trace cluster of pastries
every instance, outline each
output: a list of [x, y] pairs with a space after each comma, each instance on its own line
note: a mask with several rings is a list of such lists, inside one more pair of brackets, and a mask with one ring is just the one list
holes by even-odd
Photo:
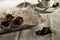
[[[2, 32], [8, 32], [8, 31], [12, 31], [17, 29], [19, 29], [18, 27], [23, 23], [23, 17], [18, 16], [18, 17], [15, 17], [12, 15], [10, 14], [5, 15], [5, 17], [3, 21], [1, 22], [1, 25], [0, 28], [1, 28], [1, 32], [0, 33], [2, 33]], [[20, 29], [21, 29], [21, 28]]]
[[33, 25], [23, 24], [24, 20], [23, 17], [19, 16], [15, 17], [13, 15], [9, 14], [8, 14], [6, 15], [5, 16], [5, 17], [3, 21], [1, 22], [0, 27], [0, 32], [1, 34], [4, 33], [10, 32], [13, 31], [11, 32], [16, 31], [27, 29], [30, 28], [34, 26], [35, 26], [37, 25]]

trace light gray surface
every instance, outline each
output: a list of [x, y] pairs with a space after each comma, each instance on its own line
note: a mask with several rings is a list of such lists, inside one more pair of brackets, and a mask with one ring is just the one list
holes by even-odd
[[[23, 30], [19, 36], [19, 32], [14, 33], [16, 32], [7, 34], [0, 35], [0, 40], [50, 40], [50, 36], [49, 35], [43, 36], [37, 36], [35, 33], [36, 30], [40, 30], [45, 26], [49, 26], [47, 25], [48, 23], [48, 22], [47, 18], [48, 20], [47, 15], [48, 15], [50, 19], [52, 30], [55, 31], [56, 34], [53, 34], [52, 39], [55, 40], [60, 40], [60, 34], [59, 27], [60, 23], [58, 22], [60, 21], [59, 18], [60, 18], [59, 15], [60, 17], [59, 13], [56, 12], [59, 12], [60, 12], [59, 10], [60, 10], [60, 9], [57, 10], [55, 10], [55, 12], [50, 14], [51, 13], [47, 14], [40, 14], [44, 20], [45, 19], [47, 22], [47, 23], [45, 22], [41, 23], [43, 24], [38, 24], [37, 26], [32, 28], [32, 29]], [[32, 17], [33, 17], [33, 16], [32, 15]], [[56, 28], [57, 28], [57, 29], [56, 30]]]
[[15, 33], [12, 33], [0, 35], [0, 40], [16, 40], [14, 39], [18, 40], [17, 39], [18, 32], [13, 32]]

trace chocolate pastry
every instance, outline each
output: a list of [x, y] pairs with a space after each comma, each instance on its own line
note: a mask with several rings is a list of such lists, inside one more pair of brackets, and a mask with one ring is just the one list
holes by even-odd
[[10, 22], [10, 20], [4, 20], [6, 21], [2, 21], [1, 24], [2, 26], [7, 27], [9, 26]]
[[14, 25], [21, 25], [23, 22], [23, 17], [18, 17], [20, 16], [16, 17], [17, 18], [13, 21]]
[[35, 35], [40, 35], [44, 36], [45, 35], [53, 33], [52, 32], [50, 28], [51, 27], [43, 27], [43, 29], [41, 30], [39, 30], [35, 32], [37, 34]]
[[43, 27], [43, 28], [40, 33], [40, 35], [45, 35], [53, 33], [52, 32], [50, 28], [51, 27]]
[[15, 17], [10, 14], [7, 14], [5, 17], [6, 20], [11, 20]]

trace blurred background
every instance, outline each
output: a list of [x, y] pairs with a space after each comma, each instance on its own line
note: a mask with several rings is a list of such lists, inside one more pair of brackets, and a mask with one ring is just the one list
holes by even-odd
[[4, 8], [3, 9], [5, 8], [14, 7], [19, 4], [25, 1], [26, 2], [28, 2], [32, 4], [37, 4], [38, 2], [38, 0], [0, 0], [0, 8]]
[[[57, 10], [53, 12], [53, 14], [51, 13], [50, 14], [52, 14], [52, 15], [49, 16], [51, 17], [51, 22], [52, 24], [51, 24], [55, 28], [55, 31], [57, 30], [56, 35], [55, 36], [53, 36], [53, 38], [54, 40], [60, 40], [60, 23], [59, 22], [60, 22], [60, 11], [59, 10], [60, 10], [60, 8], [58, 8]], [[0, 0], [0, 9], [13, 8], [15, 7], [21, 3], [23, 2], [28, 2], [32, 4], [37, 4], [38, 3], [38, 0]], [[19, 40], [18, 36], [19, 37], [19, 32], [9, 33], [10, 34], [0, 35], [0, 40]], [[26, 40], [24, 37], [26, 37], [25, 34], [24, 34], [24, 37], [23, 36], [21, 37], [22, 39], [20, 39], [20, 40], [24, 40], [25, 39]], [[36, 39], [36, 40], [38, 39], [38, 40], [41, 40], [39, 39], [40, 37], [39, 38], [37, 37], [37, 38], [34, 37], [30, 37], [30, 38], [33, 38], [35, 40]], [[60, 2], [60, 0], [55, 0], [56, 2]], [[45, 40], [46, 38], [47, 40], [50, 40], [50, 39], [47, 39], [48, 37], [47, 38], [45, 37], [45, 39], [44, 39]], [[45, 18], [44, 15], [46, 15], [45, 13], [42, 17], [44, 17]], [[26, 33], [26, 31], [23, 32], [23, 33]], [[42, 39], [43, 37], [41, 37]], [[26, 39], [29, 40], [29, 39]], [[48, 14], [48, 13], [47, 13]], [[27, 34], [26, 34], [27, 35]], [[27, 37], [28, 37], [28, 36]], [[22, 38], [23, 37], [23, 38]], [[31, 40], [32, 40], [32, 39]]]

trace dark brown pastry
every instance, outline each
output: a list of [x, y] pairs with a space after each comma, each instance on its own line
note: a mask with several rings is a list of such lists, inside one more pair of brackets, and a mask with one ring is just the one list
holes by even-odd
[[59, 2], [58, 1], [55, 5], [54, 3], [52, 7], [54, 7], [55, 8], [59, 6]]
[[20, 16], [16, 17], [16, 18], [13, 23], [15, 24], [13, 25], [21, 25], [23, 22], [23, 17], [18, 17]]
[[44, 36], [45, 35], [53, 33], [52, 32], [50, 28], [51, 27], [43, 27], [43, 29], [41, 30], [39, 30], [35, 32], [37, 34], [35, 35], [40, 35]]
[[7, 14], [5, 17], [6, 20], [11, 20], [15, 17], [10, 14]]
[[8, 27], [10, 23], [10, 20], [5, 20], [1, 22], [1, 25], [5, 27]]

